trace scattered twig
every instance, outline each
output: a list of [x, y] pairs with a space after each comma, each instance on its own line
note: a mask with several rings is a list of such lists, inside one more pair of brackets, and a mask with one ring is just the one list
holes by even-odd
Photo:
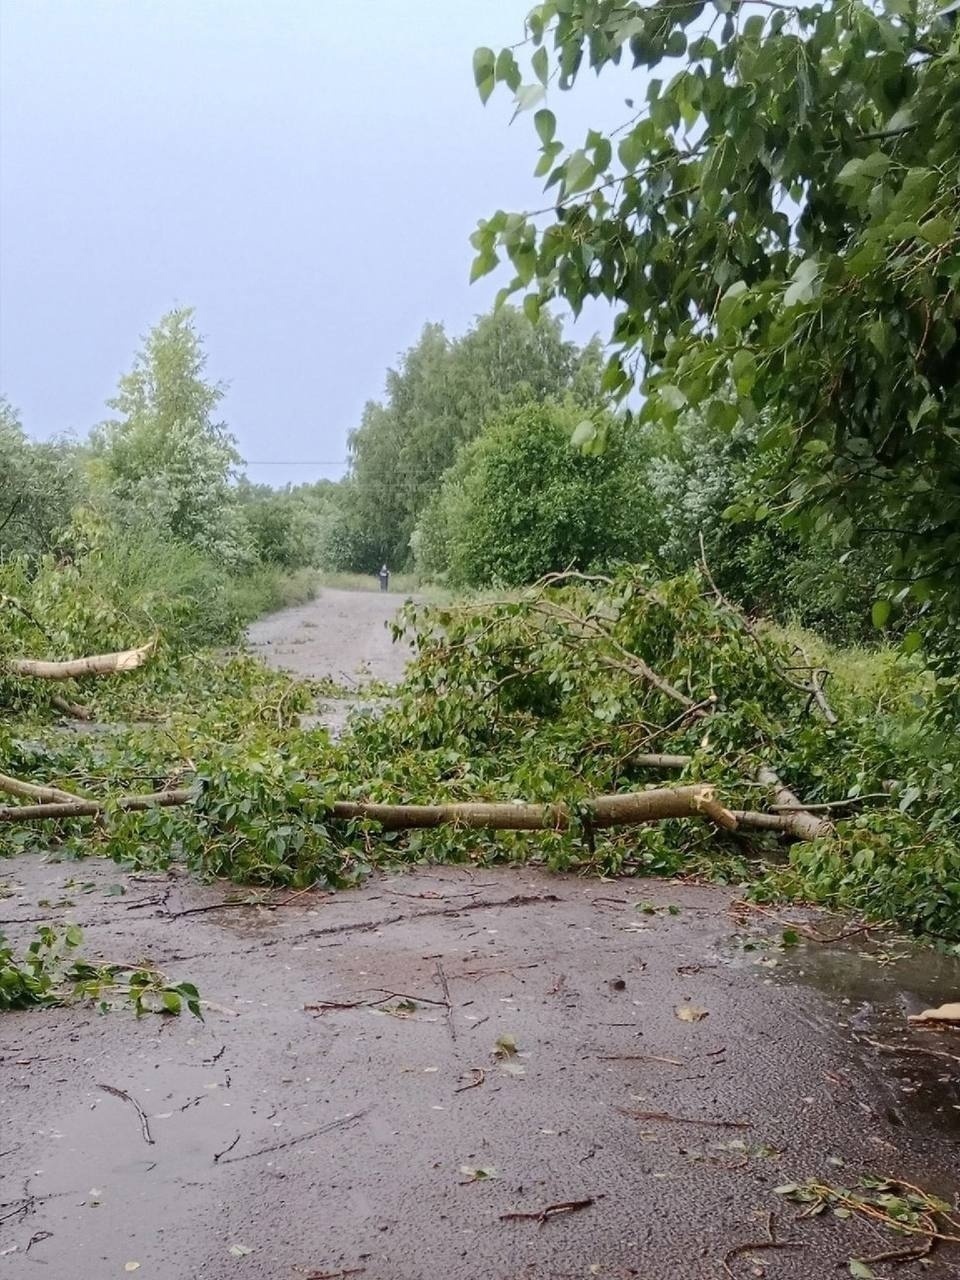
[[546, 1206], [542, 1210], [529, 1212], [519, 1211], [508, 1212], [498, 1216], [501, 1221], [516, 1220], [536, 1220], [542, 1227], [550, 1218], [578, 1211], [591, 1206], [596, 1202], [592, 1196], [584, 1199], [560, 1202]]
[[474, 1078], [470, 1082], [455, 1089], [453, 1093], [460, 1093], [481, 1086], [485, 1082], [486, 1076], [485, 1072], [483, 1068], [470, 1068]]
[[639, 1111], [622, 1108], [616, 1108], [620, 1113], [630, 1118], [646, 1122], [653, 1121], [686, 1124], [703, 1127], [712, 1127], [732, 1129], [746, 1129], [754, 1127], [750, 1122], [723, 1120], [712, 1120], [680, 1116], [665, 1112], [645, 1111]]
[[447, 1025], [452, 1041], [456, 1043], [457, 1035], [447, 978], [441, 960], [437, 959], [435, 963], [437, 977], [444, 995]]
[[207, 1066], [212, 1066], [224, 1056], [226, 1048], [224, 1043], [217, 1052], [210, 1059], [204, 1059], [202, 1065]]
[[936, 1237], [931, 1235], [914, 1245], [898, 1249], [891, 1249], [872, 1255], [860, 1255], [857, 1260], [867, 1264], [874, 1264], [886, 1262], [892, 1262], [896, 1263], [917, 1261], [929, 1255], [932, 1251], [936, 1242]]
[[540, 963], [532, 963], [517, 965], [510, 968], [504, 968], [473, 970], [466, 970], [450, 975], [454, 980], [483, 978], [500, 975], [514, 975], [516, 970], [540, 968]]
[[358, 1268], [342, 1269], [337, 1271], [311, 1272], [306, 1275], [305, 1280], [345, 1280], [345, 1278], [365, 1273], [366, 1267], [360, 1267]]
[[237, 1135], [229, 1145], [221, 1151], [214, 1154], [213, 1157], [213, 1163], [215, 1164], [219, 1163], [220, 1159], [235, 1148], [241, 1137], [241, 1132], [238, 1131]]
[[366, 1000], [356, 1000], [343, 1002], [333, 1001], [321, 1001], [302, 1005], [305, 1011], [321, 1014], [332, 1011], [347, 1010], [367, 1006], [374, 1002]]
[[490, 1019], [490, 1015], [486, 1015], [479, 1019], [471, 1025], [470, 1029], [472, 1030], [482, 1025]]
[[770, 1211], [767, 1218], [767, 1240], [745, 1242], [730, 1249], [724, 1254], [721, 1264], [725, 1274], [735, 1280], [735, 1274], [730, 1265], [732, 1259], [742, 1254], [749, 1253], [754, 1251], [774, 1249], [793, 1249], [806, 1247], [803, 1242], [791, 1240], [785, 1241], [777, 1241], [775, 1231], [775, 1215]]
[[285, 1149], [291, 1146], [314, 1138], [340, 1128], [350, 1127], [368, 1114], [369, 1108], [365, 1110], [334, 1119], [326, 1124], [304, 1133], [277, 1143], [270, 1144], [253, 1151], [230, 1157], [224, 1158], [223, 1163], [237, 1162], [261, 1156]]
[[858, 1040], [880, 1050], [897, 1054], [909, 1052], [945, 1059], [955, 1062], [960, 1064], [960, 1055], [953, 1054], [943, 1050], [933, 1049], [923, 1046], [904, 1043], [896, 1045], [884, 1043], [866, 1036], [858, 1036]]
[[383, 988], [372, 988], [381, 992], [384, 998], [368, 1002], [372, 1004], [381, 1004], [392, 998], [409, 1001], [418, 1004], [429, 1004], [442, 1007], [449, 1002], [415, 994]]
[[601, 1055], [598, 1060], [603, 1061], [642, 1061], [666, 1064], [682, 1067], [686, 1065], [683, 1061], [675, 1058], [657, 1055], [643, 1054], [620, 1054], [616, 1055]]
[[141, 1132], [144, 1140], [148, 1145], [153, 1145], [155, 1141], [151, 1134], [147, 1115], [137, 1100], [125, 1090], [108, 1084], [101, 1083], [97, 1086], [104, 1091], [129, 1103], [136, 1111], [140, 1122]]
[[459, 907], [430, 909], [412, 914], [397, 914], [379, 919], [334, 925], [312, 930], [305, 936], [316, 937], [342, 933], [374, 931], [396, 923], [438, 916], [455, 916], [469, 911], [480, 910], [493, 910], [559, 901], [558, 894], [544, 894], [542, 895], [516, 895], [510, 898], [501, 900], [482, 900], [465, 904]]
[[164, 913], [168, 919], [175, 919], [187, 916], [206, 913], [229, 908], [263, 906], [259, 901], [248, 899], [228, 899], [222, 902], [196, 906], [172, 912]]

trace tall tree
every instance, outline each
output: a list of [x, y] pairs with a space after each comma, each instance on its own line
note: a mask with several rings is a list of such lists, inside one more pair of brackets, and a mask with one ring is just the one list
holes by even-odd
[[600, 347], [595, 341], [583, 349], [563, 339], [560, 322], [544, 314], [535, 325], [520, 312], [507, 306], [483, 318], [461, 339], [449, 340], [440, 325], [426, 325], [418, 343], [405, 354], [398, 369], [388, 372], [386, 401], [368, 403], [361, 423], [350, 439], [351, 465], [350, 507], [343, 517], [364, 534], [349, 541], [359, 559], [346, 567], [371, 570], [384, 559], [398, 568], [410, 560], [410, 540], [419, 515], [464, 444], [476, 437], [487, 422], [513, 405], [569, 394], [580, 404], [593, 403], [599, 391]]
[[[794, 519], [828, 526], [842, 542], [889, 532], [897, 549], [878, 573], [877, 623], [883, 623], [900, 601], [937, 602], [949, 618], [960, 616], [960, 49], [956, 3], [941, 15], [914, 0], [824, 0], [803, 5], [736, 0], [652, 4], [629, 0], [549, 0], [532, 8], [526, 23], [531, 73], [526, 83], [513, 50], [477, 50], [473, 70], [484, 101], [501, 81], [515, 94], [518, 110], [532, 109], [551, 207], [542, 218], [498, 211], [475, 232], [475, 277], [495, 268], [503, 254], [516, 272], [503, 293], [532, 289], [524, 303], [531, 315], [548, 299], [562, 296], [577, 311], [586, 297], [605, 297], [618, 307], [604, 389], [621, 395], [642, 379], [646, 417], [670, 422], [688, 406], [701, 406], [715, 431], [764, 418], [758, 446], [784, 455], [775, 504]], [[586, 66], [597, 72], [630, 60], [638, 76], [630, 119], [569, 149], [558, 138], [555, 114], [543, 102], [547, 88], [571, 89]]]
[[148, 522], [177, 539], [233, 566], [242, 563], [249, 553], [232, 483], [240, 460], [233, 437], [215, 415], [225, 392], [223, 385], [205, 379], [206, 355], [190, 308], [171, 311], [148, 334], [130, 372], [121, 378], [116, 396], [107, 404], [118, 416], [102, 424], [92, 435], [95, 472], [105, 485], [118, 518], [130, 522]]

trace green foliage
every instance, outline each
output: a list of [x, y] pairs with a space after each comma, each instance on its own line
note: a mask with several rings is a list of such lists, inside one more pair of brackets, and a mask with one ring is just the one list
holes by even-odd
[[368, 403], [360, 426], [350, 437], [351, 473], [343, 494], [341, 523], [329, 532], [336, 553], [327, 555], [323, 567], [373, 573], [384, 559], [394, 569], [404, 568], [410, 558], [410, 539], [419, 515], [464, 444], [475, 438], [486, 424], [506, 410], [532, 400], [570, 395], [582, 406], [594, 403], [599, 385], [599, 346], [594, 342], [582, 350], [562, 339], [559, 323], [545, 314], [534, 322], [509, 307], [482, 318], [464, 337], [450, 341], [440, 325], [427, 325], [417, 345], [405, 354], [398, 370], [388, 372], [386, 401]]
[[616, 425], [604, 417], [584, 424], [590, 430], [612, 437], [606, 458], [592, 456], [570, 446], [584, 410], [547, 403], [527, 406], [502, 416], [462, 451], [424, 515], [415, 538], [419, 566], [426, 575], [444, 574], [453, 586], [524, 585], [548, 572], [642, 556], [650, 543], [650, 500], [629, 492], [629, 476], [623, 465], [625, 447]]
[[[685, 409], [674, 422], [653, 424], [648, 429], [646, 480], [659, 518], [663, 541], [651, 551], [667, 573], [679, 573], [698, 562], [705, 550], [711, 574], [723, 592], [750, 612], [814, 628], [842, 643], [876, 637], [871, 618], [876, 566], [890, 550], [889, 541], [872, 534], [856, 546], [841, 546], [822, 532], [785, 527], [768, 504], [757, 498], [757, 446], [763, 430], [760, 422], [749, 425], [734, 419], [728, 427], [717, 423], [717, 413]], [[781, 452], [764, 463], [771, 472], [785, 464]], [[730, 401], [713, 403], [735, 409]]]
[[260, 563], [287, 571], [319, 566], [331, 526], [339, 517], [339, 487], [329, 480], [277, 490], [241, 479], [237, 491], [253, 552]]
[[[101, 825], [62, 821], [42, 833], [5, 825], [0, 838], [10, 852], [56, 837], [76, 856], [98, 849], [129, 865], [157, 867], [184, 861], [195, 875], [292, 886], [353, 884], [371, 868], [406, 861], [536, 859], [553, 868], [641, 874], [709, 873], [733, 880], [757, 879], [756, 893], [794, 895], [893, 919], [922, 934], [960, 940], [960, 755], [954, 738], [930, 722], [932, 683], [916, 655], [875, 657], [869, 669], [853, 658], [829, 688], [840, 722], [832, 727], [806, 711], [807, 697], [783, 676], [795, 659], [790, 637], [746, 627], [740, 614], [718, 602], [695, 575], [663, 580], [642, 571], [628, 569], [609, 579], [560, 578], [503, 601], [408, 608], [402, 623], [420, 646], [407, 676], [379, 717], [356, 714], [341, 741], [297, 725], [319, 692], [239, 655], [229, 660], [165, 650], [140, 670], [96, 690], [102, 719], [149, 725], [93, 735], [67, 735], [43, 720], [42, 704], [20, 701], [33, 723], [2, 742], [7, 771], [108, 800], [141, 778], [136, 789], [190, 788], [192, 804], [137, 813], [110, 810]], [[793, 846], [788, 866], [763, 867], [767, 837], [751, 837], [749, 848], [702, 822], [672, 822], [590, 834], [588, 800], [594, 795], [642, 788], [655, 778], [640, 757], [651, 750], [691, 756], [681, 779], [710, 781], [731, 809], [764, 807], [754, 776], [759, 765], [770, 764], [810, 803], [851, 800], [834, 839]], [[489, 833], [454, 828], [384, 833], [372, 822], [333, 818], [335, 800], [431, 803], [515, 799], [566, 803], [588, 820], [567, 832]], [[644, 662], [677, 692], [670, 694], [648, 680]], [[701, 714], [684, 714], [678, 696], [699, 705]]]
[[184, 1006], [196, 1017], [202, 1017], [199, 993], [194, 985], [187, 982], [172, 984], [156, 971], [146, 968], [131, 970], [121, 965], [94, 965], [79, 958], [76, 953], [83, 940], [82, 930], [77, 925], [68, 925], [63, 930], [41, 925], [22, 958], [18, 958], [0, 932], [0, 1011], [40, 1005], [57, 1005], [82, 1001], [96, 1001], [103, 1012], [120, 1003], [130, 1004], [138, 1017], [145, 1013], [179, 1014]]
[[6, 400], [0, 397], [0, 561], [16, 554], [35, 557], [54, 546], [69, 522], [71, 510], [85, 497], [85, 483], [77, 448], [64, 443], [37, 443], [26, 440], [18, 415]]
[[120, 380], [118, 392], [108, 405], [119, 415], [98, 428], [92, 435], [93, 474], [105, 490], [112, 519], [127, 528], [152, 527], [234, 569], [249, 564], [251, 555], [232, 482], [239, 459], [232, 436], [214, 416], [225, 389], [203, 379], [206, 357], [189, 308], [169, 312], [146, 338], [130, 372]]
[[524, 78], [515, 59], [479, 57], [473, 69], [483, 98], [503, 81], [522, 109], [532, 86], [547, 81], [566, 91], [587, 67], [597, 72], [628, 59], [642, 77], [631, 119], [607, 133], [591, 130], [579, 148], [557, 140], [552, 119], [535, 121], [542, 174], [554, 205], [546, 220], [499, 211], [477, 228], [475, 276], [508, 259], [515, 273], [504, 293], [525, 291], [533, 309], [558, 296], [578, 311], [586, 297], [603, 297], [618, 307], [604, 389], [624, 395], [642, 367], [646, 420], [668, 422], [736, 386], [735, 419], [765, 423], [756, 448], [780, 454], [779, 503], [794, 519], [848, 546], [879, 532], [892, 552], [875, 566], [875, 582], [894, 606], [937, 607], [943, 620], [927, 637], [953, 655], [960, 598], [960, 340], [960, 168], [960, 31], [954, 17], [937, 18], [914, 3], [824, 0], [804, 6], [717, 3], [715, 20], [705, 26], [702, 4], [646, 5], [634, 0], [551, 0], [533, 7], [526, 22], [533, 75]]

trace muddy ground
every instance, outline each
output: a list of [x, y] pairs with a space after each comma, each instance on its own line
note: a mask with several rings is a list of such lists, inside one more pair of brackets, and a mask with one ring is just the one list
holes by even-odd
[[[812, 1177], [848, 1187], [865, 1171], [908, 1180], [954, 1201], [960, 1167], [960, 1035], [911, 1027], [905, 1017], [960, 990], [960, 965], [875, 932], [783, 947], [783, 924], [738, 903], [735, 890], [658, 881], [597, 882], [533, 871], [444, 868], [376, 878], [360, 891], [250, 897], [232, 887], [198, 887], [178, 875], [132, 876], [101, 860], [69, 863], [31, 857], [0, 864], [0, 919], [8, 936], [26, 940], [38, 918], [82, 923], [88, 956], [157, 963], [172, 979], [194, 979], [207, 999], [203, 1021], [68, 1009], [2, 1015], [0, 1019], [0, 1275], [96, 1280], [133, 1273], [150, 1280], [285, 1280], [355, 1276], [368, 1280], [560, 1280], [577, 1278], [824, 1280], [848, 1274], [848, 1258], [888, 1251], [890, 1235], [864, 1222], [827, 1215], [801, 1220], [775, 1187]], [[397, 597], [328, 592], [313, 604], [259, 624], [252, 638], [281, 664], [320, 675], [394, 675], [398, 659], [384, 644], [381, 625]], [[960, 1276], [960, 1254], [941, 1244], [925, 1264], [873, 1263], [876, 1276]], [[809, 912], [785, 911], [833, 938], [845, 923]], [[763, 1248], [771, 1221], [783, 1249]], [[549, 1205], [584, 1203], [538, 1221]]]

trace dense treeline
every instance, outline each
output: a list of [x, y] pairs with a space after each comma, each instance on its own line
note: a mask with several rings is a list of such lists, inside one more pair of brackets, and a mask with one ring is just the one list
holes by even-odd
[[599, 382], [602, 355], [596, 340], [582, 348], [564, 338], [559, 320], [502, 307], [457, 340], [430, 324], [388, 377], [385, 401], [369, 403], [350, 441], [351, 465], [345, 479], [275, 489], [246, 480], [233, 438], [217, 414], [224, 388], [206, 378], [204, 348], [189, 310], [173, 311], [149, 334], [109, 405], [112, 414], [82, 443], [29, 441], [9, 404], [0, 407], [0, 552], [5, 559], [70, 558], [128, 589], [197, 602], [192, 624], [198, 637], [232, 634], [255, 612], [305, 591], [311, 569], [374, 573], [381, 563], [457, 589], [523, 584], [562, 568], [609, 569], [625, 563], [646, 563], [661, 575], [684, 572], [705, 554], [721, 589], [749, 609], [816, 627], [838, 639], [869, 636], [877, 566], [888, 552], [881, 535], [837, 537], [835, 528], [785, 528], [770, 506], [761, 505], [756, 459], [760, 424], [731, 423], [721, 431], [713, 415], [692, 409], [654, 424], [605, 408]]
[[[648, 562], [657, 573], [682, 573], [701, 558], [702, 546], [722, 589], [748, 608], [822, 628], [840, 639], [870, 634], [876, 563], [886, 550], [879, 535], [838, 540], [834, 529], [784, 528], [772, 506], [759, 501], [764, 485], [755, 465], [761, 425], [718, 419], [716, 401], [709, 412], [692, 409], [654, 423], [607, 409], [599, 381], [600, 359], [596, 340], [581, 348], [563, 339], [560, 323], [542, 312], [535, 323], [508, 305], [481, 319], [465, 337], [452, 341], [431, 325], [388, 377], [386, 399], [370, 403], [350, 441], [351, 459], [347, 478], [329, 490], [329, 507], [315, 547], [315, 562], [325, 568], [373, 574], [381, 562], [457, 589], [528, 583], [545, 573], [569, 567], [608, 569], [624, 563]], [[293, 513], [296, 493], [272, 500]]]

